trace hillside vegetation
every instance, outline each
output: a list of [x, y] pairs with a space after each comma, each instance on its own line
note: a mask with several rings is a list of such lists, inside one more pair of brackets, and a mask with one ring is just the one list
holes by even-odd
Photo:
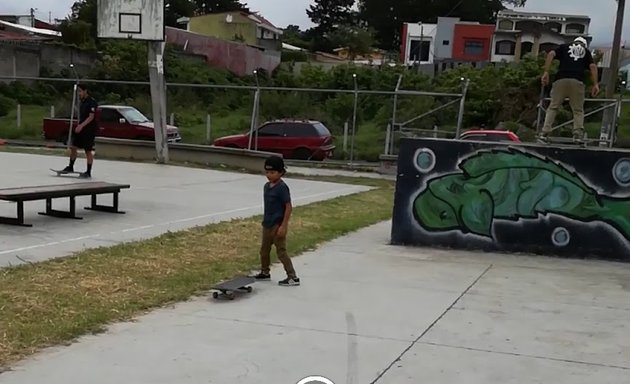
[[[399, 76], [403, 75], [401, 89], [408, 90], [453, 93], [461, 92], [462, 78], [470, 79], [463, 122], [464, 129], [483, 125], [492, 128], [499, 126], [515, 131], [526, 140], [534, 137], [543, 58], [527, 57], [519, 63], [511, 65], [489, 65], [482, 68], [463, 66], [443, 72], [432, 78], [412, 69], [400, 67], [368, 67], [341, 65], [327, 71], [313, 65], [305, 65], [296, 75], [290, 63], [285, 63], [273, 73], [258, 73], [258, 82], [264, 87], [354, 90], [353, 74], [357, 75], [359, 91], [393, 91]], [[245, 89], [211, 88], [169, 85], [167, 99], [169, 113], [175, 113], [175, 122], [181, 129], [186, 143], [206, 143], [206, 115], [212, 115], [212, 136], [245, 132], [250, 126], [254, 91]], [[50, 81], [29, 84], [17, 83], [0, 85], [0, 137], [38, 136], [41, 129], [41, 118], [45, 117], [51, 105], [55, 106], [57, 116], [69, 116], [73, 83]], [[339, 147], [345, 122], [352, 123], [354, 100], [353, 93], [339, 93], [288, 91], [263, 91], [261, 95], [259, 122], [279, 118], [305, 118], [323, 121], [337, 138]], [[357, 124], [357, 156], [363, 160], [375, 160], [383, 150], [386, 127], [392, 121], [393, 95], [359, 94]], [[89, 75], [89, 79], [147, 82], [148, 75], [146, 46], [140, 43], [115, 41], [102, 43], [100, 60]], [[165, 57], [167, 83], [255, 86], [254, 75], [240, 78], [225, 71], [211, 68], [199, 60], [184, 56], [168, 45]], [[93, 94], [100, 103], [118, 103], [132, 105], [150, 117], [152, 113], [149, 86], [99, 83], [91, 85]], [[397, 123], [404, 122], [452, 100], [450, 97], [398, 96]], [[441, 130], [455, 131], [458, 103], [412, 123], [408, 128], [431, 129], [436, 126]], [[41, 108], [23, 108], [24, 111], [38, 111], [43, 115], [22, 119], [31, 125], [15, 130], [15, 106], [19, 104]], [[601, 113], [588, 119], [589, 130], [596, 135]], [[42, 76], [71, 78], [69, 73], [50, 73], [44, 69]], [[570, 119], [570, 113], [566, 110], [559, 115], [558, 123]]]

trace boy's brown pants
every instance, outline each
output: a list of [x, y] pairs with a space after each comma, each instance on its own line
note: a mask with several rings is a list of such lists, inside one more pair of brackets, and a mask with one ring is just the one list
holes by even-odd
[[270, 273], [270, 256], [272, 245], [275, 245], [278, 258], [282, 263], [286, 272], [288, 277], [293, 278], [297, 277], [291, 260], [286, 251], [286, 237], [277, 236], [277, 231], [280, 225], [276, 225], [270, 228], [262, 227], [262, 243], [260, 251], [261, 263], [261, 272], [266, 273]]

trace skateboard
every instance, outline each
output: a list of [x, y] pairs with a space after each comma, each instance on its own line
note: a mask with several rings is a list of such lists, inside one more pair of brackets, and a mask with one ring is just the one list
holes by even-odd
[[229, 299], [230, 300], [234, 300], [236, 292], [246, 292], [251, 293], [253, 289], [249, 285], [256, 281], [256, 279], [252, 277], [246, 276], [238, 276], [234, 278], [211, 287], [211, 289], [220, 292], [213, 292], [213, 299], [219, 299], [220, 297]]
[[546, 142], [536, 141], [540, 144], [557, 144], [569, 146], [586, 147], [591, 143], [599, 142], [601, 140], [587, 139], [583, 139], [575, 141], [575, 140], [571, 138], [557, 137], [548, 137]]
[[81, 172], [69, 172], [62, 170], [56, 170], [51, 168], [50, 170], [58, 174], [57, 175], [57, 176], [68, 175], [75, 175], [80, 178]]

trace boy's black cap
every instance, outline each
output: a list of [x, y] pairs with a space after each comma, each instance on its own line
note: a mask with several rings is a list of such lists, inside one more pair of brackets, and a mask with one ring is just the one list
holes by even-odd
[[284, 172], [286, 171], [283, 158], [276, 156], [271, 156], [266, 159], [265, 164], [265, 170], [269, 170], [273, 171]]

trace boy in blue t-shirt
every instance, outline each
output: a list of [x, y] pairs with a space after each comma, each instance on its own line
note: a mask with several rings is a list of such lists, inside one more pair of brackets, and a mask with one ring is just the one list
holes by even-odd
[[282, 178], [286, 172], [283, 159], [277, 156], [271, 156], [265, 162], [265, 171], [268, 181], [264, 187], [264, 215], [262, 223], [262, 242], [260, 251], [261, 263], [261, 272], [253, 277], [260, 280], [268, 280], [271, 278], [270, 273], [270, 254], [272, 245], [275, 245], [277, 254], [279, 259], [283, 265], [287, 275], [286, 279], [279, 281], [279, 285], [284, 286], [295, 286], [300, 285], [300, 280], [297, 276], [291, 261], [286, 250], [286, 237], [288, 228], [288, 224], [292, 211], [291, 197], [289, 188]]

